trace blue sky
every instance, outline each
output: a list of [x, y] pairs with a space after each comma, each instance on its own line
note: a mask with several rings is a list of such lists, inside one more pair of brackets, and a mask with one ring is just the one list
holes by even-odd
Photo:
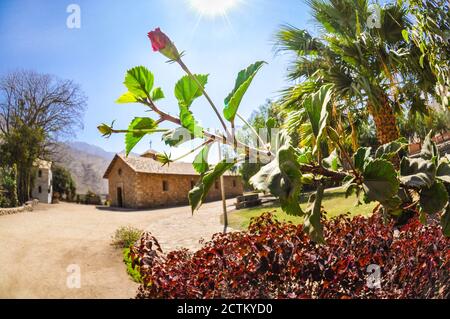
[[[223, 105], [223, 100], [232, 88], [238, 71], [259, 59], [269, 62], [260, 72], [243, 100], [240, 112], [246, 117], [268, 98], [276, 97], [279, 91], [287, 85], [285, 78], [288, 57], [275, 55], [272, 42], [273, 35], [280, 25], [287, 23], [303, 28], [313, 29], [306, 6], [302, 0], [246, 0], [226, 14], [229, 20], [220, 17], [199, 19], [199, 13], [192, 9], [188, 0], [136, 0], [132, 1], [106, 0], [1, 0], [0, 5], [0, 75], [18, 68], [53, 74], [63, 79], [72, 79], [80, 85], [89, 99], [84, 121], [84, 129], [78, 131], [74, 139], [100, 146], [109, 151], [118, 152], [124, 149], [124, 139], [122, 135], [103, 139], [95, 128], [102, 122], [111, 123], [114, 119], [116, 128], [125, 128], [134, 116], [148, 115], [143, 106], [131, 104], [120, 105], [113, 102], [126, 91], [122, 83], [126, 70], [134, 66], [145, 65], [155, 74], [155, 85], [162, 87], [167, 98], [159, 103], [160, 107], [177, 116], [177, 105], [173, 96], [173, 89], [176, 82], [183, 74], [177, 65], [166, 64], [163, 56], [152, 52], [146, 33], [159, 26], [173, 40], [180, 51], [186, 51], [185, 62], [194, 73], [210, 73], [207, 90], [217, 105]], [[219, 127], [218, 123], [205, 100], [201, 98], [194, 103], [192, 110], [203, 127]], [[66, 25], [67, 16], [66, 7], [72, 3], [78, 4], [81, 9], [81, 29], [69, 29]], [[134, 150], [139, 153], [149, 148], [149, 140], [152, 139], [152, 147], [158, 150], [166, 150], [158, 135], [144, 140]]]

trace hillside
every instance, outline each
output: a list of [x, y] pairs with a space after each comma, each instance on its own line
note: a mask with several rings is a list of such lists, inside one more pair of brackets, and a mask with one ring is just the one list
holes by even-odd
[[90, 190], [98, 194], [108, 194], [108, 185], [107, 180], [103, 179], [103, 175], [115, 154], [105, 151], [99, 147], [81, 142], [73, 142], [65, 144], [61, 144], [59, 153], [62, 157], [54, 162], [64, 167], [70, 171], [75, 181], [77, 189], [77, 193], [84, 194]]

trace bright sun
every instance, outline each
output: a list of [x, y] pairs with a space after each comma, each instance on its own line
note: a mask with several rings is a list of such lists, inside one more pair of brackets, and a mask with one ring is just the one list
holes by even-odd
[[190, 5], [194, 9], [202, 16], [214, 17], [219, 16], [225, 16], [227, 12], [231, 10], [237, 6], [243, 0], [189, 0]]

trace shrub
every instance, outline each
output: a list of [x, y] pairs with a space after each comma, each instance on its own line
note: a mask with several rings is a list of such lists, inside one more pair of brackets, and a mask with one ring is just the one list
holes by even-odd
[[[375, 214], [370, 218], [341, 216], [330, 220], [323, 220], [326, 245], [318, 245], [311, 241], [300, 225], [279, 222], [268, 212], [252, 221], [248, 231], [217, 234], [198, 251], [178, 250], [164, 255], [156, 239], [149, 233], [145, 233], [131, 250], [132, 266], [138, 266], [143, 282], [138, 291], [137, 298], [449, 298], [449, 239], [444, 237], [438, 222], [432, 221], [424, 227], [415, 216], [406, 224], [393, 231], [393, 222], [385, 224], [381, 215]], [[381, 289], [369, 288], [367, 282], [369, 277], [368, 268], [371, 264], [379, 265], [381, 272]]]
[[102, 205], [102, 201], [100, 197], [100, 196], [95, 193], [89, 190], [84, 199], [84, 204], [91, 205]]
[[112, 237], [112, 241], [111, 245], [112, 245], [118, 248], [128, 248], [133, 245], [138, 241], [141, 236], [143, 232], [143, 230], [138, 229], [131, 226], [122, 226], [116, 230], [114, 235]]
[[132, 261], [130, 255], [130, 248], [124, 248], [123, 251], [123, 260], [127, 267], [127, 273], [129, 274], [133, 281], [137, 282], [138, 283], [142, 283], [141, 276], [140, 277], [139, 267], [133, 267], [132, 265]]
[[58, 193], [60, 198], [66, 199], [67, 201], [71, 201], [74, 196], [75, 196], [76, 192], [76, 185], [70, 172], [70, 171], [65, 168], [55, 164], [52, 168], [53, 176], [53, 187], [54, 193]]
[[13, 168], [0, 167], [0, 208], [11, 207], [15, 207], [19, 205], [17, 194], [16, 171], [15, 165]]

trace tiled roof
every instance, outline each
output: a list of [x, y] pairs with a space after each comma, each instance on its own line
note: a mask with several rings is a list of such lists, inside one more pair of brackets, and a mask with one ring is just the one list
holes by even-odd
[[[182, 162], [178, 162], [170, 163], [170, 165], [163, 165], [159, 162], [151, 158], [147, 157], [138, 156], [130, 155], [127, 157], [123, 154], [117, 154], [112, 161], [109, 166], [104, 175], [104, 178], [108, 178], [108, 176], [113, 167], [115, 162], [119, 159], [123, 160], [132, 170], [139, 173], [160, 174], [183, 175], [199, 175], [194, 169], [191, 163]], [[227, 172], [224, 176], [234, 176], [231, 172]]]

